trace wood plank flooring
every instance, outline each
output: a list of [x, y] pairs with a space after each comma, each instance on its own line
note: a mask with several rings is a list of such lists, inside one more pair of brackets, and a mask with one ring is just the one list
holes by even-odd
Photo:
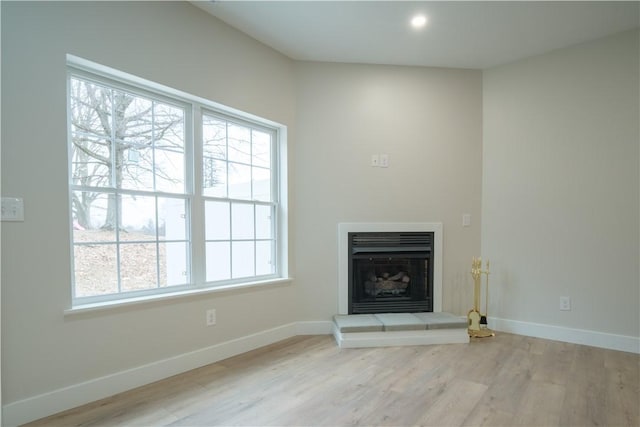
[[640, 355], [501, 333], [495, 337], [460, 344], [362, 349], [339, 349], [331, 336], [302, 336], [293, 338], [28, 424], [32, 426], [213, 426], [217, 425], [286, 426], [312, 425], [317, 426], [414, 426], [640, 426]]

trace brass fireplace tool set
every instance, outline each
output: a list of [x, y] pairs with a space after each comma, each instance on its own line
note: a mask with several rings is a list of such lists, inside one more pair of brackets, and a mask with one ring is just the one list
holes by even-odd
[[[487, 322], [488, 304], [488, 295], [489, 261], [486, 262], [486, 270], [482, 270], [482, 262], [481, 258], [473, 257], [471, 273], [474, 281], [474, 308], [468, 312], [468, 333], [470, 337], [482, 338], [495, 336], [495, 332], [488, 328]], [[486, 277], [485, 308], [483, 315], [480, 311], [481, 293], [481, 281], [483, 273]]]

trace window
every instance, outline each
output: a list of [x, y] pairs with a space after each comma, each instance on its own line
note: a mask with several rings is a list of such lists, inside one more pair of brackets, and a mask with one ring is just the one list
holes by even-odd
[[263, 129], [247, 123], [232, 121], [210, 113], [204, 113], [203, 124], [203, 194], [205, 198], [206, 274], [207, 281], [238, 279], [255, 276], [272, 275], [275, 271], [275, 222], [276, 206], [272, 178], [273, 152], [272, 147], [275, 134], [272, 130]]
[[279, 240], [282, 228], [278, 221], [281, 211], [278, 165], [279, 128], [268, 122], [227, 111], [214, 103], [134, 78], [127, 80], [122, 73], [90, 68], [85, 61], [78, 59], [69, 63], [68, 82], [69, 179], [72, 238], [73, 304], [78, 305], [176, 291], [249, 283], [279, 278], [283, 276]]

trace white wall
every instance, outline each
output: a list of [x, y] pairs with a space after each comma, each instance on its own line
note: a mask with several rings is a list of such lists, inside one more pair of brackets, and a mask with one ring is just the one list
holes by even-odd
[[[472, 256], [480, 254], [481, 140], [481, 71], [465, 70], [317, 63], [296, 63], [297, 138], [293, 177], [296, 212], [295, 242], [296, 248], [296, 281], [301, 290], [302, 315], [307, 319], [325, 319], [337, 313], [337, 278], [338, 224], [342, 222], [442, 222], [444, 242], [443, 270], [443, 309], [465, 315], [471, 304], [470, 264]], [[389, 155], [389, 168], [371, 168], [371, 154]], [[472, 227], [462, 228], [462, 213], [472, 214]]]
[[[27, 398], [220, 343], [293, 322], [297, 318], [295, 285], [285, 285], [208, 295], [68, 317], [62, 311], [70, 307], [70, 269], [67, 189], [66, 84], [65, 55], [69, 53], [288, 125], [290, 138], [293, 134], [294, 105], [292, 61], [186, 3], [113, 2], [65, 3], [2, 2], [2, 195], [25, 198], [25, 222], [2, 224], [2, 395], [5, 405]], [[205, 327], [205, 309], [217, 308], [217, 326]]]
[[[595, 339], [606, 338], [608, 334], [635, 338], [636, 352], [640, 335], [639, 300], [639, 138], [639, 46], [637, 30], [545, 54], [484, 72], [484, 127], [482, 225], [482, 254], [493, 261], [491, 316], [504, 320], [557, 326], [566, 329], [560, 336], [570, 339], [576, 328], [596, 332]], [[559, 296], [571, 296], [572, 311], [559, 311]]]

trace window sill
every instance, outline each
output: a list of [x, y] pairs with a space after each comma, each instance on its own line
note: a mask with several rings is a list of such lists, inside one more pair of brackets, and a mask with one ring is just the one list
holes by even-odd
[[215, 287], [201, 288], [176, 292], [153, 295], [88, 304], [78, 305], [64, 311], [64, 317], [87, 313], [140, 305], [164, 302], [171, 300], [200, 295], [223, 292], [245, 289], [250, 288], [292, 283], [293, 278], [279, 278], [263, 281], [219, 286]]

